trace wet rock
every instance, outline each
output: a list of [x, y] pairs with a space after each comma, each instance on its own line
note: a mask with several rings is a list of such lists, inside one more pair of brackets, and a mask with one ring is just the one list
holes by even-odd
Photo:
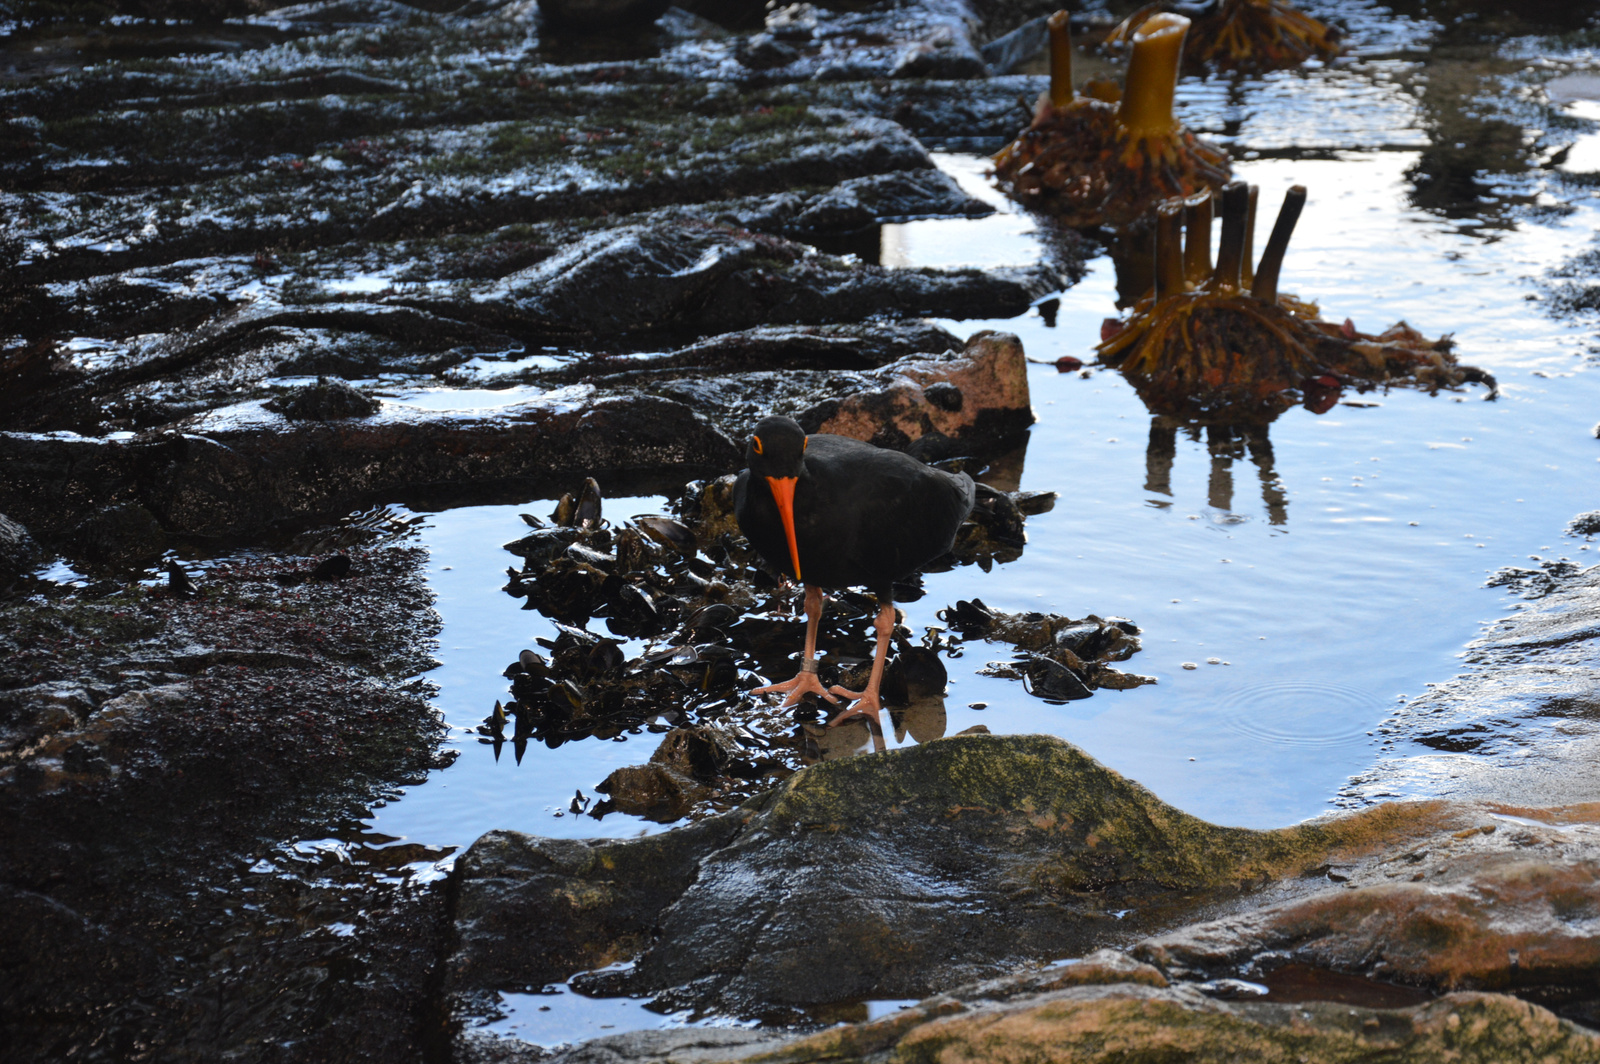
[[159, 557], [167, 548], [167, 535], [157, 518], [144, 506], [133, 501], [104, 507], [85, 518], [72, 529], [67, 538], [70, 548], [75, 555], [93, 563], [116, 567], [135, 567], [149, 564]]
[[672, 822], [686, 815], [695, 802], [710, 794], [710, 788], [669, 765], [653, 762], [642, 766], [630, 766], [615, 770], [596, 786], [596, 790], [607, 796], [609, 807], [606, 811], [614, 810], [662, 822]]
[[663, 765], [686, 777], [703, 782], [713, 780], [728, 766], [732, 753], [718, 735], [705, 728], [680, 728], [672, 729], [663, 736], [661, 744], [651, 758], [652, 763]]
[[281, 414], [287, 419], [299, 421], [325, 421], [369, 417], [381, 408], [381, 404], [344, 381], [322, 378], [315, 384], [302, 387], [264, 404], [265, 408]]
[[[985, 331], [974, 334], [961, 352], [937, 359], [907, 358], [885, 367], [873, 376], [879, 387], [813, 406], [796, 418], [808, 432], [836, 433], [900, 450], [927, 438], [921, 458], [948, 458], [949, 443], [970, 436], [1003, 437], [1027, 427], [1033, 420], [1027, 382], [1026, 362], [1020, 341], [1013, 334]], [[960, 394], [959, 404], [951, 401], [951, 392]]]
[[0, 587], [7, 585], [42, 562], [44, 558], [42, 551], [24, 526], [0, 513]]
[[539, 0], [539, 9], [547, 25], [558, 28], [585, 30], [604, 30], [615, 32], [620, 29], [647, 26], [661, 16], [671, 5], [670, 0]]
[[94, 710], [94, 700], [84, 687], [68, 682], [56, 682], [0, 692], [0, 748], [9, 753], [28, 747], [58, 732], [76, 727]]
[[1600, 594], [1600, 566], [1583, 567], [1559, 557], [1541, 560], [1539, 568], [1497, 573], [1490, 581], [1520, 592], [1522, 607], [1488, 625], [1466, 648], [1464, 671], [1397, 705], [1376, 727], [1386, 746], [1372, 767], [1352, 778], [1335, 799], [1340, 806], [1356, 807], [1396, 796], [1439, 796], [1463, 799], [1496, 799], [1535, 807], [1600, 800], [1600, 785], [1583, 766], [1600, 753], [1600, 729], [1587, 709], [1600, 667], [1600, 624], [1596, 620]]
[[702, 333], [749, 328], [764, 323], [814, 323], [871, 316], [911, 316], [936, 313], [953, 317], [1004, 317], [1022, 313], [1035, 299], [1061, 286], [1061, 278], [1048, 267], [945, 271], [852, 265], [784, 239], [705, 223], [680, 223], [649, 226], [624, 226], [594, 234], [534, 266], [472, 290], [469, 301], [407, 298], [405, 303], [444, 317], [462, 318], [522, 338], [609, 336], [667, 330], [692, 330]]
[[[1267, 832], [1213, 827], [1172, 809], [1061, 741], [1048, 737], [968, 735], [870, 757], [828, 761], [798, 773], [774, 793], [720, 818], [633, 843], [566, 843], [501, 832], [484, 837], [458, 866], [464, 946], [452, 962], [458, 992], [560, 981], [575, 972], [637, 954], [633, 972], [608, 992], [654, 993], [662, 1006], [712, 1008], [738, 1015], [798, 1015], [815, 1006], [850, 999], [916, 996], [964, 979], [999, 976], [1020, 962], [1084, 953], [1106, 939], [1173, 922], [1179, 912], [1229, 899], [1328, 861], [1329, 854], [1408, 834], [1439, 820], [1435, 807], [1395, 807], [1338, 821]], [[676, 877], [645, 903], [635, 891], [612, 900], [636, 862], [659, 862]], [[582, 949], [538, 947], [520, 959], [479, 930], [491, 910], [499, 936], [522, 943], [584, 943]], [[506, 879], [527, 879], [531, 853], [571, 853], [539, 862], [539, 887], [520, 900], [506, 892]], [[552, 898], [587, 898], [581, 920], [569, 900], [552, 907]], [[828, 934], [815, 934], [817, 912], [827, 912]], [[647, 942], [636, 928], [658, 928]]]
[[[300, 859], [294, 841], [326, 837], [327, 818], [355, 815], [398, 779], [420, 780], [432, 764], [441, 726], [424, 697], [396, 681], [425, 669], [433, 614], [420, 550], [388, 547], [363, 554], [359, 572], [335, 588], [313, 582], [285, 589], [271, 579], [277, 561], [259, 555], [213, 560], [203, 600], [180, 599], [135, 585], [92, 599], [69, 587], [43, 583], [30, 597], [0, 604], [0, 844], [0, 951], [9, 961], [1, 976], [7, 1060], [59, 1060], [75, 1046], [165, 1044], [184, 1057], [257, 1054], [262, 1029], [320, 1014], [315, 1030], [301, 1027], [305, 1059], [339, 1059], [358, 1040], [382, 1059], [409, 1060], [420, 1052], [414, 1018], [441, 944], [441, 900], [408, 890], [404, 899], [376, 888], [373, 865], [441, 859], [439, 849], [405, 846], [387, 856], [366, 854], [359, 842], [339, 843], [339, 857]], [[216, 1003], [232, 995], [239, 963], [285, 992], [232, 999], [221, 1027]], [[355, 928], [345, 936], [330, 934], [330, 923]]]
[[1171, 978], [1203, 978], [1256, 967], [1298, 963], [1442, 990], [1527, 988], [1564, 985], [1600, 964], [1600, 944], [1570, 914], [1593, 911], [1600, 901], [1594, 875], [1600, 851], [1600, 831], [1590, 810], [1550, 810], [1520, 821], [1503, 820], [1489, 813], [1460, 831], [1435, 835], [1424, 843], [1340, 870], [1338, 887], [1223, 920], [1198, 924], [1141, 942], [1134, 954], [1162, 969]]
[[993, 209], [963, 191], [950, 176], [942, 171], [925, 169], [899, 171], [849, 180], [807, 201], [788, 223], [792, 230], [847, 232], [886, 222], [910, 220], [921, 217], [980, 217], [993, 213]]
[[627, 842], [551, 840], [505, 831], [486, 834], [457, 862], [454, 875], [463, 887], [454, 915], [461, 945], [447, 961], [447, 979], [452, 991], [460, 995], [493, 988], [564, 981], [570, 974], [625, 960], [647, 943], [662, 909], [695, 878], [700, 853], [723, 844], [742, 827], [747, 814], [736, 812], [654, 836]]
[[602, 387], [653, 382], [714, 373], [786, 370], [815, 370], [842, 371], [876, 369], [907, 355], [936, 354], [960, 348], [962, 341], [949, 331], [922, 320], [858, 324], [790, 325], [763, 326], [710, 336], [661, 357], [629, 359], [625, 368], [617, 359], [598, 358], [540, 376], [550, 382], [586, 381]]
[[499, 409], [492, 414], [394, 410], [359, 421], [290, 423], [290, 427], [256, 403], [194, 419], [183, 433], [155, 433], [127, 442], [84, 437], [0, 433], [0, 505], [45, 531], [60, 527], [62, 517], [92, 498], [133, 497], [173, 532], [218, 536], [255, 531], [278, 519], [328, 517], [378, 499], [411, 498], [436, 486], [447, 496], [463, 500], [477, 490], [492, 495], [511, 483], [536, 484], [575, 474], [627, 472], [636, 477], [684, 468], [725, 469], [737, 463], [739, 451], [726, 436], [681, 405], [651, 396], [603, 398], [581, 408], [562, 397]]
[[1590, 511], [1577, 516], [1569, 523], [1567, 531], [1569, 535], [1579, 535], [1588, 536], [1600, 533], [1600, 511]]

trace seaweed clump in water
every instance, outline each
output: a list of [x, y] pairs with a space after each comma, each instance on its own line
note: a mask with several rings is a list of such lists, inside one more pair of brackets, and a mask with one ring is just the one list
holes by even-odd
[[[522, 568], [509, 568], [506, 591], [556, 622], [556, 634], [519, 653], [506, 670], [511, 697], [496, 703], [478, 731], [497, 754], [508, 741], [520, 761], [530, 741], [555, 748], [570, 741], [665, 732], [662, 750], [648, 764], [617, 771], [601, 788], [607, 799], [590, 805], [575, 799], [575, 811], [602, 815], [615, 809], [666, 820], [727, 809], [816, 757], [829, 706], [808, 701], [786, 709], [751, 694], [767, 677], [791, 668], [799, 613], [799, 592], [766, 569], [739, 533], [732, 512], [732, 476], [688, 488], [675, 516], [636, 516], [616, 526], [603, 517], [600, 487], [591, 477], [579, 494], [564, 496], [549, 521], [523, 514], [529, 533], [505, 547], [526, 560]], [[921, 741], [942, 735], [944, 670], [938, 656], [960, 656], [961, 640], [933, 627], [917, 647], [902, 626], [884, 683], [885, 702], [897, 729]], [[929, 569], [1012, 561], [1024, 551], [1026, 518], [1051, 508], [1053, 493], [1006, 492], [985, 486], [951, 553]], [[823, 681], [848, 684], [871, 663], [875, 598], [845, 589], [831, 596], [818, 634]], [[895, 585], [896, 602], [913, 602], [924, 595], [919, 578]], [[610, 635], [588, 631], [591, 618], [603, 618]], [[625, 640], [643, 640], [643, 651], [625, 651]], [[954, 459], [940, 465], [973, 465], [972, 459]]]
[[1127, 619], [1090, 616], [1076, 621], [1061, 615], [1032, 612], [1013, 614], [991, 609], [981, 599], [961, 600], [938, 615], [964, 638], [1008, 643], [1018, 651], [1013, 662], [990, 662], [980, 673], [1010, 679], [1023, 679], [1029, 693], [1054, 703], [1089, 698], [1096, 689], [1127, 690], [1156, 683], [1156, 679], [1113, 669], [1110, 664], [1128, 660], [1140, 649], [1139, 628]]
[[[1328, 60], [1342, 53], [1341, 32], [1279, 0], [1220, 0], [1201, 13], [1192, 11], [1193, 5], [1185, 5], [1192, 15], [1192, 25], [1183, 50], [1184, 66], [1194, 71], [1259, 72], [1298, 67], [1310, 59]], [[1108, 34], [1101, 47], [1113, 54], [1128, 47], [1134, 36], [1149, 19], [1170, 11], [1176, 5], [1156, 2], [1136, 10]]]
[[1211, 195], [1164, 203], [1155, 213], [1155, 287], [1136, 303], [1127, 321], [1106, 323], [1099, 360], [1124, 372], [1153, 412], [1165, 414], [1225, 413], [1233, 417], [1271, 419], [1302, 396], [1316, 413], [1330, 408], [1343, 386], [1370, 387], [1403, 380], [1436, 390], [1475, 381], [1487, 385], [1493, 399], [1496, 387], [1493, 376], [1455, 360], [1449, 335], [1431, 341], [1402, 321], [1377, 335], [1359, 332], [1348, 319], [1341, 325], [1321, 320], [1317, 307], [1277, 289], [1286, 248], [1307, 196], [1303, 185], [1290, 188], [1257, 269], [1248, 271], [1256, 189], [1236, 181], [1223, 190], [1222, 233], [1215, 267], [1210, 260]]
[[994, 157], [996, 176], [1010, 194], [1028, 207], [1054, 214], [1065, 226], [1127, 226], [1163, 200], [1221, 186], [1230, 176], [1227, 153], [1185, 129], [1172, 113], [1180, 59], [1189, 20], [1176, 14], [1158, 14], [1147, 20], [1132, 37], [1133, 48], [1123, 93], [1106, 83], [1091, 83], [1091, 95], [1077, 95], [1072, 82], [1070, 34], [1066, 12], [1051, 17], [1051, 86], [1038, 100], [1031, 125]]

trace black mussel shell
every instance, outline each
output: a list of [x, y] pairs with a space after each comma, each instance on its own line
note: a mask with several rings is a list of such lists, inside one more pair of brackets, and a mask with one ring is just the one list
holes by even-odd
[[1035, 654], [1030, 657], [1024, 673], [1025, 685], [1031, 694], [1050, 701], [1067, 701], [1088, 698], [1093, 693], [1080, 677], [1065, 665], [1043, 655]]
[[1056, 645], [1072, 651], [1081, 658], [1092, 659], [1098, 657], [1108, 642], [1105, 627], [1097, 622], [1085, 621], [1069, 625], [1056, 630], [1053, 635], [1053, 641]]
[[740, 614], [734, 607], [722, 602], [716, 602], [701, 607], [690, 614], [685, 626], [695, 631], [711, 630], [724, 631], [738, 621]]
[[1020, 491], [1009, 494], [1019, 512], [1024, 516], [1034, 516], [1049, 512], [1053, 509], [1058, 499], [1058, 493], [1051, 491], [1036, 492], [1032, 491]]
[[987, 467], [986, 463], [979, 459], [971, 456], [954, 456], [930, 463], [934, 468], [951, 473], [967, 473], [973, 476], [980, 475]]
[[642, 573], [653, 569], [662, 562], [662, 548], [635, 527], [624, 527], [615, 537], [614, 548], [617, 570], [624, 573]]
[[562, 554], [577, 537], [577, 532], [569, 528], [548, 528], [535, 531], [516, 540], [504, 544], [503, 549], [525, 559], [527, 569], [537, 571]]
[[567, 547], [564, 553], [564, 557], [570, 560], [591, 566], [609, 573], [617, 567], [617, 559], [615, 555], [596, 550], [579, 542], [574, 542]]
[[619, 668], [625, 663], [625, 656], [619, 644], [609, 639], [601, 639], [590, 651], [586, 664], [587, 672], [591, 675], [607, 673]]
[[1015, 546], [1026, 542], [1024, 517], [1017, 505], [1007, 494], [978, 483], [975, 502], [969, 519], [982, 526], [992, 538], [1002, 543]]
[[598, 528], [602, 521], [602, 498], [600, 488], [594, 477], [588, 477], [585, 482], [575, 506], [573, 522], [581, 528]]
[[557, 526], [570, 527], [576, 524], [577, 499], [569, 492], [562, 495], [551, 515], [551, 519]]
[[958, 600], [956, 604], [938, 612], [938, 618], [963, 635], [969, 637], [976, 635], [981, 635], [992, 627], [996, 619], [993, 613], [981, 600], [976, 598], [972, 600]]
[[641, 515], [631, 519], [634, 525], [656, 542], [691, 557], [697, 553], [699, 545], [692, 531], [685, 525], [674, 519], [657, 515]]
[[883, 682], [885, 692], [889, 692], [892, 676], [894, 694], [901, 696], [895, 700], [902, 704], [943, 696], [948, 680], [948, 673], [939, 652], [925, 647], [907, 646], [900, 650], [886, 669]]

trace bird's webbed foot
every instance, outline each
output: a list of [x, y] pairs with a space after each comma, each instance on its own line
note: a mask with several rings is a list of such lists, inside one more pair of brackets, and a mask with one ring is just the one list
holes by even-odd
[[823, 686], [816, 672], [803, 669], [791, 680], [754, 689], [751, 694], [780, 693], [786, 695], [779, 708], [786, 708], [798, 704], [806, 694], [813, 693], [831, 703], [837, 703], [838, 699]]

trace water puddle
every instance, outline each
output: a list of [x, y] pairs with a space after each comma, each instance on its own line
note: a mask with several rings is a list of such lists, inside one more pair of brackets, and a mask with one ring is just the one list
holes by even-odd
[[994, 208], [996, 213], [980, 219], [930, 219], [882, 225], [878, 261], [883, 266], [957, 269], [1031, 265], [1042, 257], [1042, 249], [1034, 236], [1038, 227], [1029, 215], [1016, 211], [985, 175], [989, 168], [987, 157], [948, 153], [932, 153], [936, 163], [954, 178], [963, 191]]
[[609, 1034], [646, 1029], [755, 1026], [754, 1022], [743, 1022], [717, 1017], [696, 1017], [688, 1010], [665, 1013], [648, 1008], [649, 998], [613, 997], [591, 997], [578, 992], [567, 984], [544, 987], [540, 992], [501, 992], [496, 1010], [500, 1016], [482, 1025], [482, 1029], [548, 1049], [552, 1049]]
[[1287, 964], [1259, 977], [1263, 1000], [1288, 1004], [1316, 1001], [1331, 1002], [1376, 1009], [1405, 1008], [1422, 1004], [1436, 996], [1423, 990], [1301, 964]]

